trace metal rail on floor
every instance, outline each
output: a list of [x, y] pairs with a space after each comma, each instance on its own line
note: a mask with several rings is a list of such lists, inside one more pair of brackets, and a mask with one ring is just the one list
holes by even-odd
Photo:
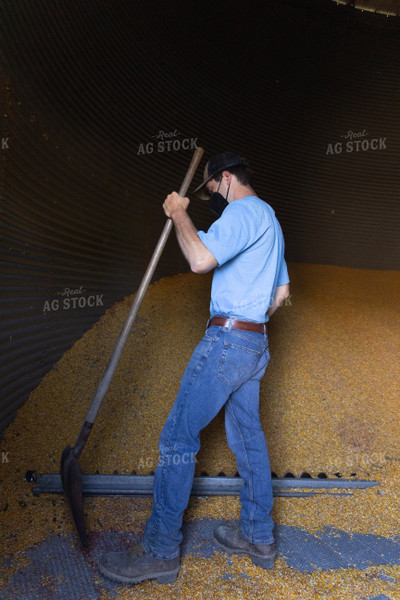
[[[364, 489], [379, 485], [377, 481], [337, 478], [333, 479], [305, 478], [291, 478], [272, 478], [272, 487], [274, 496], [307, 497], [327, 492], [345, 496], [350, 494], [342, 491], [349, 490]], [[152, 496], [154, 475], [117, 475], [88, 474], [82, 476], [82, 491], [85, 496]], [[241, 477], [232, 477], [220, 476], [216, 477], [206, 476], [194, 477], [191, 496], [214, 496], [239, 495], [243, 483]], [[63, 493], [60, 474], [35, 474], [29, 471], [24, 479], [34, 484], [32, 488], [33, 494], [37, 496], [43, 493]]]

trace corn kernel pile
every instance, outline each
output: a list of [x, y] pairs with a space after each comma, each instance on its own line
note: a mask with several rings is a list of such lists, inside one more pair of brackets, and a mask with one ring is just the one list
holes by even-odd
[[[322, 494], [308, 499], [276, 498], [273, 511], [275, 523], [295, 525], [316, 534], [328, 524], [346, 531], [391, 536], [400, 535], [400, 439], [398, 399], [399, 311], [400, 273], [293, 263], [289, 265], [292, 295], [270, 320], [269, 337], [272, 358], [261, 386], [260, 414], [270, 453], [272, 471], [282, 478], [288, 471], [297, 477], [304, 473], [378, 480], [381, 485], [343, 497]], [[158, 460], [158, 438], [178, 390], [181, 376], [194, 348], [202, 336], [208, 316], [211, 276], [188, 273], [164, 278], [149, 287], [86, 446], [79, 460], [82, 473], [148, 474], [155, 471]], [[23, 477], [28, 468], [41, 473], [58, 473], [61, 454], [66, 445], [74, 443], [133, 300], [133, 295], [114, 305], [60, 360], [19, 411], [0, 444], [0, 451], [7, 453], [9, 461], [1, 466], [0, 526], [2, 555], [16, 555], [10, 574], [23, 566], [23, 551], [51, 534], [70, 534], [73, 530], [62, 496], [33, 496]], [[230, 557], [238, 573], [238, 579], [221, 579], [228, 558], [218, 553], [215, 559], [201, 560], [186, 556], [176, 583], [165, 587], [150, 581], [136, 589], [134, 597], [170, 598], [228, 598], [265, 597], [266, 585], [272, 599], [310, 598], [359, 599], [387, 593], [389, 584], [377, 577], [378, 567], [362, 570], [318, 571], [306, 575], [289, 568], [281, 557], [272, 571], [263, 573], [243, 557]], [[88, 530], [140, 531], [153, 504], [150, 498], [89, 498], [85, 500]], [[202, 448], [197, 456], [196, 473], [235, 475], [236, 462], [225, 440], [223, 412], [202, 433]], [[237, 497], [191, 499], [185, 519], [215, 518], [238, 519], [240, 507]], [[399, 581], [399, 567], [385, 567], [385, 573]], [[122, 588], [120, 598], [129, 597]]]

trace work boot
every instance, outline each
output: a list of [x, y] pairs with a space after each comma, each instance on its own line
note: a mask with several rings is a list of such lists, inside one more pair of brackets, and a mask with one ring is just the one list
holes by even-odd
[[214, 531], [214, 538], [220, 547], [231, 554], [248, 554], [254, 564], [265, 569], [270, 569], [274, 567], [275, 557], [275, 543], [267, 544], [253, 544], [246, 539], [241, 532], [239, 527], [236, 528], [228, 525], [219, 525]]
[[102, 556], [99, 566], [100, 572], [108, 578], [118, 582], [136, 584], [148, 579], [157, 579], [157, 583], [171, 583], [175, 581], [179, 572], [180, 564], [179, 556], [175, 558], [163, 560], [153, 557], [144, 551], [140, 544], [126, 551], [114, 552], [110, 552]]

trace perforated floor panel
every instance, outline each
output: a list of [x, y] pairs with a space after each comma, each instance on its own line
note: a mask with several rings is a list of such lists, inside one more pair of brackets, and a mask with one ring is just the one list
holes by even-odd
[[[128, 533], [103, 532], [89, 534], [89, 551], [81, 552], [74, 536], [50, 536], [41, 543], [30, 548], [22, 557], [24, 565], [9, 577], [7, 585], [0, 593], [1, 600], [16, 598], [20, 600], [97, 600], [107, 594], [109, 598], [119, 598], [120, 586], [101, 577], [96, 566], [102, 554], [108, 551], [127, 548], [139, 542], [138, 536]], [[400, 538], [387, 538], [373, 535], [349, 534], [329, 526], [318, 536], [293, 526], [277, 525], [275, 532], [278, 558], [282, 558], [292, 570], [310, 574], [318, 569], [323, 571], [354, 568], [362, 570], [375, 565], [383, 565], [375, 576], [388, 584], [388, 589], [399, 588], [400, 582], [386, 573], [384, 566], [400, 565]], [[204, 560], [212, 562], [220, 551], [213, 540], [213, 529], [223, 521], [212, 519], [203, 519], [198, 521], [186, 521], [183, 528], [182, 561], [189, 555], [203, 564]], [[226, 579], [239, 578], [232, 561], [228, 560], [220, 575]], [[5, 573], [15, 569], [16, 557], [3, 560], [1, 566]], [[379, 594], [364, 600], [391, 600], [400, 596]], [[221, 568], [216, 560], [215, 569]], [[264, 572], [260, 569], [260, 578]]]

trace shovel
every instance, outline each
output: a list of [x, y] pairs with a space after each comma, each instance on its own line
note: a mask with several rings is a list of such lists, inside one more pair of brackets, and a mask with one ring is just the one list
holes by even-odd
[[[133, 303], [115, 346], [91, 404], [75, 444], [72, 448], [68, 446], [63, 450], [61, 458], [60, 471], [65, 500], [68, 506], [75, 529], [82, 547], [87, 548], [87, 541], [83, 503], [82, 482], [78, 459], [83, 450], [92, 429], [95, 419], [108, 388], [134, 321], [144, 296], [155, 270], [173, 225], [172, 220], [168, 219], [165, 225], [141, 283], [136, 294]], [[185, 196], [203, 154], [204, 150], [198, 146], [195, 151], [179, 192], [180, 195]]]

